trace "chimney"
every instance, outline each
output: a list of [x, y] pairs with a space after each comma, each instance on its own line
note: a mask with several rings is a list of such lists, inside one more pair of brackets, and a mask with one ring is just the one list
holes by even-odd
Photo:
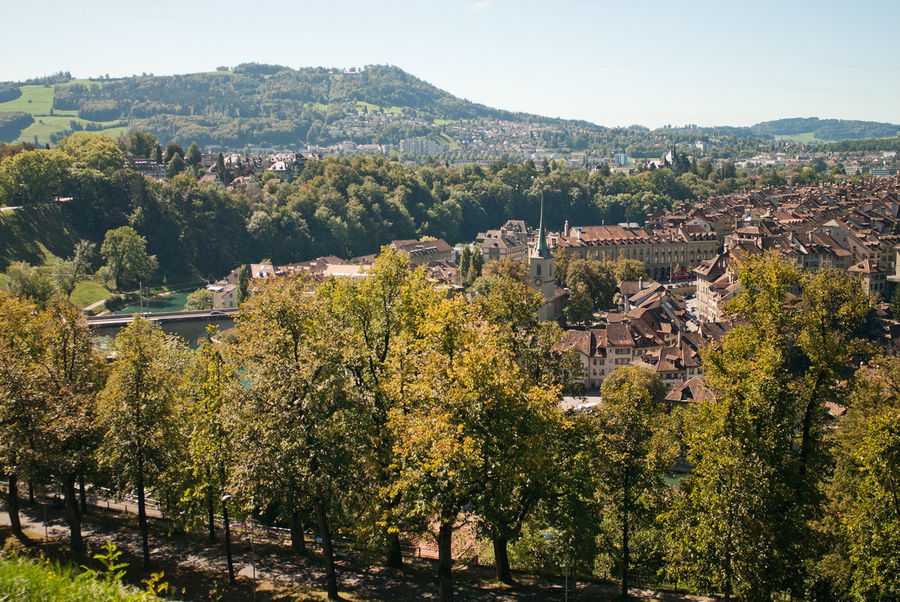
[[569, 221], [565, 219], [564, 223], [563, 232], [564, 237], [568, 238], [570, 229], [569, 226]]
[[641, 275], [639, 278], [638, 284], [639, 282], [639, 291], [643, 290], [644, 288], [643, 282], [643, 278]]

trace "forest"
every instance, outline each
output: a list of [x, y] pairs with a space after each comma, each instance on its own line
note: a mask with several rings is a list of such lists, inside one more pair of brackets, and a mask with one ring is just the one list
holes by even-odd
[[[118, 141], [81, 131], [60, 142], [56, 150], [32, 149], [27, 145], [0, 146], [0, 204], [19, 207], [45, 203], [57, 197], [71, 198], [62, 210], [78, 237], [100, 245], [107, 231], [128, 225], [144, 237], [160, 264], [160, 276], [218, 278], [240, 264], [269, 259], [277, 263], [289, 263], [326, 255], [350, 257], [373, 253], [392, 240], [434, 236], [452, 243], [473, 241], [479, 232], [502, 225], [507, 219], [522, 219], [537, 224], [540, 201], [543, 197], [548, 228], [561, 229], [565, 219], [574, 225], [642, 221], [648, 210], [749, 187], [760, 177], [736, 173], [733, 166], [714, 170], [710, 161], [681, 162], [682, 174], [665, 168], [632, 176], [567, 168], [559, 163], [546, 164], [497, 162], [485, 168], [477, 165], [449, 166], [438, 163], [415, 167], [380, 157], [329, 158], [307, 162], [291, 181], [274, 182], [261, 175], [260, 181], [225, 190], [223, 184], [240, 174], [228, 171], [215, 184], [199, 182], [199, 154], [172, 142], [164, 152], [155, 138], [140, 131]], [[173, 169], [167, 182], [148, 178], [128, 167], [129, 157], [153, 153], [156, 146], [161, 157]]]
[[[0, 465], [10, 484], [6, 501], [13, 531], [20, 537], [18, 484], [51, 483], [63, 492], [71, 558], [77, 562], [85, 550], [78, 490], [85, 482], [136, 495], [145, 575], [167, 551], [150, 551], [146, 502], [150, 489], [177, 530], [192, 531], [230, 549], [223, 522], [252, 520], [291, 529], [294, 552], [322, 564], [322, 590], [333, 600], [345, 589], [335, 552], [338, 538], [370, 565], [403, 566], [403, 541], [432, 534], [437, 540], [436, 590], [442, 602], [455, 596], [453, 546], [469, 541], [510, 588], [527, 571], [613, 580], [626, 598], [637, 575], [687, 591], [745, 600], [890, 600], [899, 596], [900, 361], [879, 355], [861, 334], [873, 307], [859, 286], [835, 269], [807, 273], [771, 252], [749, 260], [738, 274], [745, 287], [727, 309], [739, 325], [704, 353], [705, 377], [716, 398], [683, 405], [664, 401], [666, 386], [654, 372], [633, 365], [616, 369], [602, 385], [603, 403], [595, 408], [564, 411], [558, 403], [579, 364], [560, 346], [558, 325], [535, 321], [540, 296], [520, 281], [495, 273], [479, 295], [447, 295], [409, 265], [407, 255], [385, 247], [370, 278], [313, 283], [296, 276], [255, 283], [239, 310], [234, 331], [210, 331], [195, 350], [140, 317], [116, 335], [111, 363], [94, 351], [92, 336], [78, 310], [59, 297], [44, 302], [0, 292]], [[219, 575], [226, 584], [235, 580], [230, 554]], [[826, 411], [836, 403], [847, 409], [844, 416]]]

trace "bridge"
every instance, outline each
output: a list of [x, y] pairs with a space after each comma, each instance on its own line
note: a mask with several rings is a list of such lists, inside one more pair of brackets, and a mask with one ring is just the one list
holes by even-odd
[[[147, 312], [139, 315], [149, 321], [164, 323], [209, 321], [224, 320], [230, 320], [237, 313], [237, 309], [223, 309], [221, 310], [208, 310], [168, 312], [161, 312], [157, 313]], [[88, 326], [93, 329], [110, 328], [116, 328], [121, 327], [135, 320], [134, 315], [115, 314], [109, 315], [91, 316], [87, 318]]]

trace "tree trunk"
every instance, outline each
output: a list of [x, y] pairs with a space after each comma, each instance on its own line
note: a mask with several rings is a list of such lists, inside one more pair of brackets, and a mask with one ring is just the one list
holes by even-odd
[[84, 552], [81, 528], [81, 516], [78, 502], [76, 498], [75, 485], [75, 479], [73, 477], [65, 479], [63, 483], [65, 507], [67, 520], [70, 532], [70, 544], [71, 552], [76, 558], [80, 558]]
[[452, 572], [452, 567], [453, 563], [452, 552], [453, 519], [444, 517], [441, 521], [438, 538], [438, 549], [439, 553], [438, 566], [439, 598], [440, 602], [452, 602], [454, 598]]
[[208, 538], [211, 543], [215, 543], [216, 541], [215, 521], [214, 514], [214, 500], [212, 491], [210, 489], [207, 493], [207, 510], [208, 532]]
[[7, 498], [7, 510], [10, 518], [11, 528], [14, 534], [20, 539], [25, 536], [22, 530], [19, 512], [18, 481], [16, 474], [10, 474], [8, 478], [8, 484], [9, 486]]
[[496, 576], [497, 580], [507, 584], [512, 584], [513, 582], [511, 575], [508, 552], [508, 540], [503, 537], [493, 537], [492, 541], [495, 560]]
[[403, 561], [401, 543], [399, 533], [388, 533], [387, 566], [391, 568], [399, 568], [403, 566]]
[[137, 487], [138, 497], [138, 510], [139, 528], [141, 533], [142, 547], [143, 565], [145, 569], [150, 569], [150, 555], [148, 529], [148, 524], [146, 512], [144, 484], [142, 473], [138, 479]]
[[224, 539], [229, 580], [229, 583], [235, 583], [235, 578], [232, 555], [230, 531], [230, 524], [227, 507], [227, 496], [222, 501], [223, 518], [224, 528]]
[[82, 515], [86, 515], [88, 511], [87, 501], [86, 496], [86, 490], [85, 479], [82, 474], [79, 480], [79, 494], [80, 510]]
[[29, 480], [28, 483], [28, 494], [29, 506], [33, 506], [35, 502], [35, 487], [33, 481]]
[[629, 493], [627, 479], [626, 480], [623, 489], [622, 536], [622, 575], [621, 594], [623, 598], [628, 598], [630, 553], [629, 546]]
[[291, 540], [291, 546], [293, 550], [299, 554], [305, 554], [306, 550], [304, 528], [301, 512], [294, 509], [291, 516], [291, 524], [290, 528]]
[[335, 568], [333, 548], [325, 501], [320, 497], [316, 502], [316, 507], [318, 519], [320, 535], [322, 542], [322, 550], [326, 573], [326, 586], [328, 599], [335, 600], [339, 599], [337, 581]]

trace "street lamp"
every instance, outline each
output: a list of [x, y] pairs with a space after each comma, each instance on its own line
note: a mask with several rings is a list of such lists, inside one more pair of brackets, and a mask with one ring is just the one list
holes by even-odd
[[235, 583], [235, 576], [234, 572], [231, 547], [230, 528], [227, 505], [228, 501], [232, 499], [232, 495], [225, 493], [221, 498], [222, 504], [225, 540], [225, 546], [229, 579], [229, 583]]

